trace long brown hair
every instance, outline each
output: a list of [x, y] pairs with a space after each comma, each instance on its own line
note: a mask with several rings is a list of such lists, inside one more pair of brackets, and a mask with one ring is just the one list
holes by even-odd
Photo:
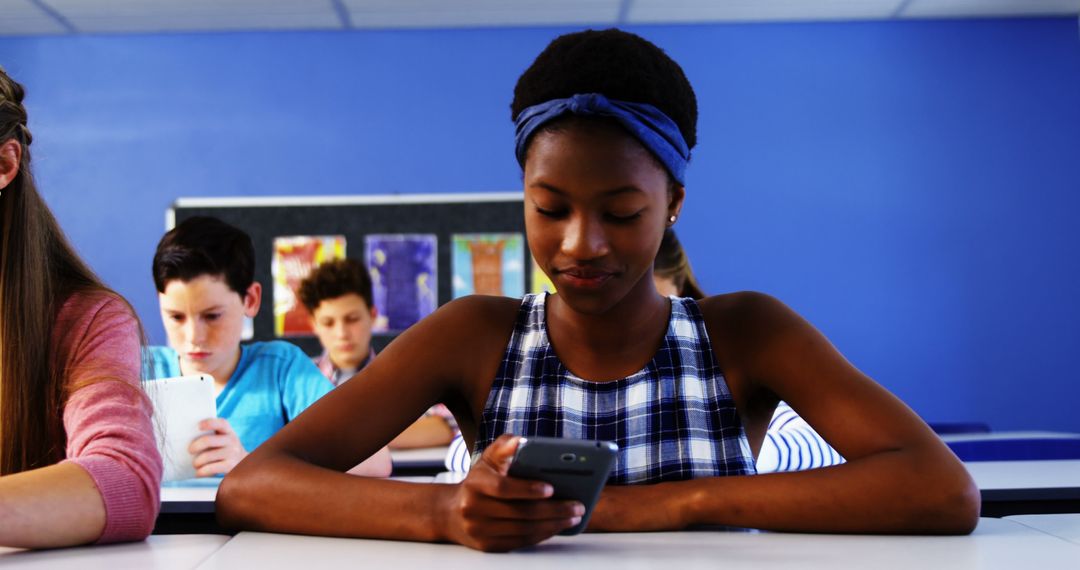
[[23, 105], [24, 89], [0, 68], [0, 144], [14, 139], [22, 147], [18, 174], [0, 193], [0, 374], [0, 476], [50, 465], [64, 458], [66, 437], [62, 422], [62, 413], [67, 391], [64, 381], [66, 357], [54, 354], [52, 345], [53, 323], [62, 304], [72, 293], [79, 291], [109, 291], [74, 251], [48, 207], [37, 191], [30, 169], [31, 134], [27, 127], [27, 113]]
[[654, 262], [654, 274], [663, 278], [672, 279], [680, 297], [688, 297], [698, 300], [702, 299], [706, 296], [693, 273], [686, 253], [673, 230], [669, 227], [665, 231], [660, 247]]

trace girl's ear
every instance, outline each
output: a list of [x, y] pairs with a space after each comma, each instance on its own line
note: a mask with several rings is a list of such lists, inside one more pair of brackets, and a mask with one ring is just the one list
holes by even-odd
[[675, 220], [679, 217], [685, 196], [685, 188], [681, 185], [672, 184], [669, 191], [668, 217], [669, 225], [673, 225]]
[[20, 143], [14, 139], [10, 139], [0, 144], [0, 190], [6, 188], [17, 175], [20, 168], [22, 148]]
[[261, 284], [258, 282], [254, 282], [249, 287], [243, 298], [244, 311], [245, 317], [254, 318], [258, 312], [261, 302]]

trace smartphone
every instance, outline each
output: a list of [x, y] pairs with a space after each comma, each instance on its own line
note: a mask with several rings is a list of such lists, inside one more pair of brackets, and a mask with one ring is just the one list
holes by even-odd
[[561, 531], [560, 535], [574, 535], [584, 531], [596, 503], [612, 469], [618, 448], [614, 442], [541, 437], [522, 437], [508, 472], [511, 477], [543, 481], [553, 485], [553, 498], [576, 500], [585, 505], [585, 512], [579, 524]]

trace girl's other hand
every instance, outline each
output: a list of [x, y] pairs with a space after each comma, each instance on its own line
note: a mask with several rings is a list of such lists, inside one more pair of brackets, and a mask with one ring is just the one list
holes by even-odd
[[443, 506], [445, 536], [450, 540], [475, 549], [489, 552], [506, 551], [536, 544], [567, 528], [577, 525], [584, 513], [584, 506], [575, 501], [552, 500], [553, 489], [549, 483], [508, 477], [508, 471], [521, 437], [505, 434], [493, 442], [483, 453], [480, 460], [472, 467], [464, 481], [456, 485], [447, 504]]

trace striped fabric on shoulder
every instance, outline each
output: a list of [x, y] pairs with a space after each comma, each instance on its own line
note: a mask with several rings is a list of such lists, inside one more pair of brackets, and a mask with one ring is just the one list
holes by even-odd
[[444, 465], [448, 472], [468, 472], [471, 466], [471, 459], [466, 445], [461, 434], [459, 432], [450, 443], [447, 454], [444, 461]]
[[758, 473], [798, 471], [836, 465], [845, 462], [844, 458], [823, 439], [818, 433], [785, 402], [780, 402], [771, 420], [756, 463]]

